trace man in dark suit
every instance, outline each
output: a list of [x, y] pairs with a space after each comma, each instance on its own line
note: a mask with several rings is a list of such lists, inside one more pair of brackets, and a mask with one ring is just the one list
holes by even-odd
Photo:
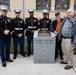
[[[32, 53], [33, 53], [33, 38], [34, 30], [37, 30], [38, 26], [38, 19], [34, 17], [34, 9], [30, 9], [28, 10], [30, 17], [26, 18], [25, 22], [26, 24], [26, 30], [27, 42], [27, 43], [28, 48], [27, 53], [28, 58], [31, 54]], [[31, 48], [31, 42], [32, 44], [32, 49]], [[31, 49], [32, 51], [31, 53]]]
[[13, 27], [14, 25], [13, 35], [12, 33], [14, 45], [14, 54], [13, 59], [16, 59], [17, 57], [17, 48], [19, 43], [20, 45], [20, 52], [23, 57], [25, 57], [24, 48], [24, 28], [25, 30], [24, 20], [20, 18], [20, 16], [21, 10], [17, 9], [14, 10], [16, 17], [13, 19], [12, 20], [14, 24]]
[[47, 18], [49, 11], [46, 9], [44, 9], [43, 12], [43, 18], [39, 20], [39, 21], [38, 25], [39, 23], [39, 28], [42, 30], [50, 30], [51, 23], [51, 19]]
[[[1, 56], [2, 66], [5, 67], [6, 67], [6, 61], [10, 62], [14, 62], [12, 61], [14, 60], [10, 59], [10, 49], [11, 35], [11, 31], [13, 30], [12, 21], [9, 17], [5, 16], [7, 15], [8, 7], [4, 5], [1, 6], [1, 10], [0, 23], [0, 44]], [[6, 52], [5, 50], [6, 47]]]

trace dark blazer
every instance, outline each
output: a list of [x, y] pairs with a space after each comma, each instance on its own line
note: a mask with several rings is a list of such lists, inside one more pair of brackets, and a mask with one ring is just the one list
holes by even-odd
[[[10, 39], [11, 37], [11, 32], [13, 29], [12, 21], [11, 18], [10, 18], [6, 16], [2, 16], [1, 14], [0, 19], [0, 39]], [[5, 30], [9, 30], [10, 31], [8, 35], [5, 35], [4, 32]]]
[[[26, 31], [26, 36], [33, 36], [33, 34], [32, 34], [30, 29], [29, 28], [27, 27], [32, 26], [31, 23], [31, 18], [29, 16], [28, 19], [27, 17], [25, 21], [26, 23], [26, 30], [28, 28], [29, 30]], [[38, 19], [34, 17], [33, 16], [32, 20], [33, 26], [36, 26], [36, 29], [32, 29], [32, 30], [36, 30], [38, 27]]]
[[39, 26], [41, 27], [38, 27], [42, 29], [43, 27], [44, 29], [44, 20], [46, 20], [46, 21], [45, 25], [46, 24], [45, 28], [49, 28], [47, 29], [50, 30], [51, 23], [51, 19], [46, 18], [46, 19], [43, 18], [39, 20], [40, 25]]
[[[20, 18], [13, 18], [12, 21], [13, 21], [13, 25], [14, 31], [12, 35], [14, 37], [18, 37], [18, 33], [19, 35], [21, 33], [23, 36], [21, 37], [24, 37], [24, 29], [25, 29], [24, 20]], [[17, 30], [14, 28], [20, 29], [18, 28], [23, 28], [21, 30]]]

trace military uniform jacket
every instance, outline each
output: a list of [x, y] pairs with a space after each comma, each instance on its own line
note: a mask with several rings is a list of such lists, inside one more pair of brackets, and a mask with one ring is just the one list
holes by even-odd
[[39, 28], [44, 29], [50, 30], [51, 22], [51, 20], [47, 18], [43, 19], [45, 18], [43, 18], [39, 20], [40, 26], [39, 24]]
[[[11, 37], [11, 32], [13, 29], [12, 21], [9, 17], [3, 16], [1, 14], [0, 19], [0, 39], [10, 39]], [[10, 31], [8, 35], [5, 35], [4, 32], [5, 30], [9, 30]]]
[[13, 20], [12, 18], [13, 24], [14, 32], [12, 34], [13, 37], [18, 37], [18, 34], [22, 34], [23, 36], [21, 37], [24, 37], [24, 28], [25, 30], [24, 20], [20, 18], [14, 18]]
[[38, 26], [38, 19], [33, 17], [32, 20], [29, 16], [28, 19], [27, 17], [25, 21], [26, 23], [26, 29], [28, 29], [26, 32], [26, 36], [33, 36], [33, 33], [31, 33], [31, 30], [37, 30]]

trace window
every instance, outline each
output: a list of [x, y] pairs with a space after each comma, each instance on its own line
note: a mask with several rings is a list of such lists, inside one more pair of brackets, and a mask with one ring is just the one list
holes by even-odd
[[36, 8], [37, 10], [48, 9], [50, 10], [51, 2], [51, 0], [36, 0]]
[[76, 11], [76, 0], [74, 2], [74, 8]]
[[8, 5], [6, 6], [10, 7], [10, 0], [0, 0], [0, 5]]
[[64, 9], [65, 10], [69, 8], [69, 6], [70, 0], [55, 0], [55, 9], [58, 10], [63, 10]]

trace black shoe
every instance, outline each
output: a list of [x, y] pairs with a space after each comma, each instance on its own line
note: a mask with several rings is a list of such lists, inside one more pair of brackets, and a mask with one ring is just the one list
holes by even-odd
[[63, 57], [60, 57], [61, 60], [63, 60]]
[[28, 58], [30, 55], [27, 55]]
[[26, 55], [24, 55], [20, 54], [24, 57], [26, 57]]
[[6, 67], [6, 63], [2, 63], [2, 66], [5, 67]]
[[72, 66], [67, 65], [67, 66], [64, 67], [65, 70], [68, 70], [74, 67]]
[[13, 57], [13, 59], [16, 59], [18, 57]]
[[55, 57], [55, 61], [57, 58], [59, 57]]
[[33, 55], [33, 53], [30, 54]]
[[14, 61], [12, 59], [9, 59], [5, 61], [12, 62]]
[[69, 64], [67, 62], [61, 61], [60, 60], [60, 64]]

